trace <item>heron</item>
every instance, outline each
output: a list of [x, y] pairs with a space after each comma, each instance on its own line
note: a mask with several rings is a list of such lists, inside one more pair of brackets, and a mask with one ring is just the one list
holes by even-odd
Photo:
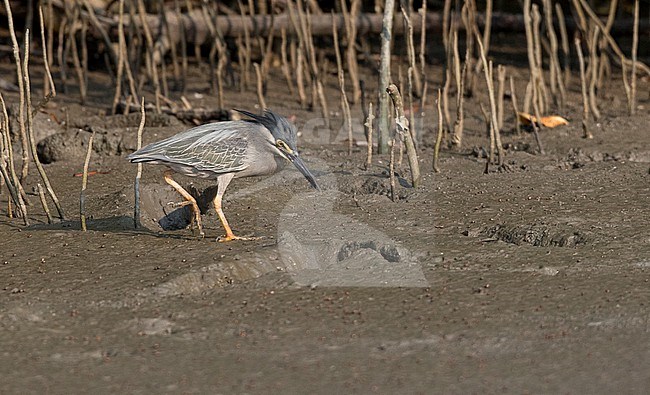
[[293, 163], [315, 190], [321, 190], [315, 179], [297, 152], [297, 131], [295, 126], [284, 117], [268, 109], [260, 115], [246, 111], [234, 109], [251, 119], [211, 123], [195, 127], [159, 141], [150, 144], [126, 156], [133, 163], [148, 163], [165, 165], [168, 169], [164, 173], [164, 180], [178, 192], [186, 200], [177, 206], [190, 205], [195, 223], [202, 238], [204, 236], [200, 211], [195, 198], [171, 177], [175, 172], [186, 176], [203, 178], [217, 181], [217, 193], [212, 201], [226, 234], [218, 241], [245, 240], [257, 239], [253, 237], [241, 237], [234, 234], [222, 210], [222, 201], [226, 189], [233, 179], [253, 176], [270, 175], [284, 168], [287, 162]]

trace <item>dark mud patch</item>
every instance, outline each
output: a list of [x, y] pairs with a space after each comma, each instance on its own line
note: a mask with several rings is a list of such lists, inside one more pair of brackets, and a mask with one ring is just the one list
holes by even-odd
[[[138, 128], [141, 117], [140, 113], [132, 113], [124, 115], [96, 116], [82, 117], [70, 119], [68, 127], [73, 128], [83, 129], [90, 125], [94, 127], [106, 129], [119, 128]], [[184, 124], [173, 116], [164, 114], [147, 113], [145, 120], [145, 128], [156, 127], [170, 127], [181, 126]]]
[[[375, 195], [384, 196], [390, 198], [391, 196], [391, 192], [390, 181], [387, 173], [384, 178], [379, 178], [378, 176], [364, 177], [346, 177], [339, 180], [339, 188], [341, 192], [351, 195]], [[398, 177], [397, 179], [400, 185], [395, 188], [395, 200], [405, 200], [413, 196], [415, 191], [404, 178]]]
[[550, 246], [559, 247], [574, 247], [587, 244], [593, 239], [590, 236], [583, 232], [559, 226], [553, 226], [536, 224], [530, 225], [509, 225], [499, 224], [485, 229], [479, 234], [493, 239], [517, 245], [528, 244], [539, 247], [546, 247]]
[[592, 150], [580, 148], [571, 148], [568, 153], [565, 159], [568, 164], [572, 165], [573, 168], [578, 168], [584, 166], [585, 163], [590, 162], [624, 161], [640, 163], [650, 163], [650, 150], [631, 150], [611, 152], [606, 152], [599, 150]]

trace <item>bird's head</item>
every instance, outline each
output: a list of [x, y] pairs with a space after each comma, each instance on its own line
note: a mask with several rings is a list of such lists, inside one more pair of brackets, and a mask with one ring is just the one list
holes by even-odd
[[247, 111], [234, 109], [249, 117], [269, 130], [273, 138], [272, 145], [276, 154], [293, 163], [315, 189], [321, 190], [314, 177], [300, 157], [297, 150], [297, 131], [295, 126], [284, 117], [267, 109], [260, 115], [254, 114]]

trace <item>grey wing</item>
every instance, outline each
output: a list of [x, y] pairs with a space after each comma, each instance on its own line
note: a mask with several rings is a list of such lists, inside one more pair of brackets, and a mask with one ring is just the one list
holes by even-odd
[[241, 171], [247, 168], [245, 157], [248, 145], [248, 141], [240, 126], [234, 122], [224, 122], [222, 123], [203, 125], [151, 144], [126, 157], [133, 162], [146, 162], [189, 167], [201, 172], [205, 171], [219, 173]]
[[205, 139], [205, 141], [197, 141], [185, 147], [179, 146], [172, 146], [167, 149], [167, 156], [173, 158], [173, 162], [192, 167], [199, 171], [206, 171], [218, 173], [233, 172], [244, 170], [247, 166], [245, 159], [248, 141], [245, 137], [237, 136], [227, 136], [226, 138], [214, 139]]

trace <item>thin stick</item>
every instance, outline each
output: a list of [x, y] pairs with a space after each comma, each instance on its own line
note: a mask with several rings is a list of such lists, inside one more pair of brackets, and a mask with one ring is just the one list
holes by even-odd
[[418, 187], [421, 179], [417, 152], [409, 129], [409, 125], [408, 121], [404, 115], [403, 102], [400, 93], [395, 84], [390, 84], [386, 90], [392, 101], [396, 112], [395, 123], [396, 121], [397, 130], [405, 141], [409, 165], [411, 172], [411, 180], [414, 188]]
[[[524, 0], [524, 16], [527, 44], [527, 50], [530, 72], [530, 78], [524, 103], [524, 111], [527, 111], [531, 96], [534, 111], [537, 120], [541, 119], [540, 116], [540, 101], [544, 101], [540, 97], [542, 94], [541, 90], [544, 85], [540, 75], [540, 66], [538, 56], [541, 57], [541, 53], [537, 51], [539, 40], [538, 31], [539, 33], [539, 13], [537, 12], [531, 12], [531, 0]], [[539, 152], [544, 155], [544, 151], [538, 131], [538, 126], [537, 122], [532, 122], [533, 131]], [[535, 23], [537, 18], [537, 25]], [[533, 8], [534, 11], [537, 9]]]
[[[426, 29], [422, 27], [420, 38], [419, 58], [420, 64], [420, 75], [424, 85], [426, 85], [426, 76], [425, 72], [426, 58]], [[422, 6], [419, 11], [421, 18], [421, 26], [426, 26], [426, 19], [427, 1], [423, 1]], [[421, 97], [424, 97], [426, 93], [426, 86], [423, 86]], [[424, 104], [422, 107], [424, 108]]]
[[[357, 25], [357, 17], [361, 8], [361, 0], [352, 0], [349, 13], [345, 0], [341, 0], [340, 4], [344, 19], [347, 36], [347, 44], [346, 53], [348, 70], [352, 84], [353, 91], [352, 98], [352, 103], [358, 103], [361, 97], [360, 79], [358, 77], [358, 68], [356, 47]], [[332, 18], [334, 24], [335, 22], [334, 18]]]
[[154, 54], [154, 45], [152, 35], [148, 25], [145, 19], [146, 11], [143, 0], [138, 0], [137, 3], [139, 18], [144, 32], [147, 48], [148, 56], [151, 66], [151, 70], [152, 72], [151, 77], [153, 81], [155, 93], [155, 104], [157, 113], [161, 113], [160, 99], [159, 98], [161, 93], [160, 88], [160, 82], [158, 76], [157, 66]]
[[[579, 1], [582, 6], [589, 16], [598, 27], [601, 31], [608, 42], [612, 50], [614, 51], [618, 58], [622, 59], [629, 65], [633, 64], [631, 60], [627, 59], [609, 32], [606, 32], [604, 24], [593, 10], [585, 0], [574, 0]], [[642, 62], [637, 61], [637, 66], [646, 74], [650, 75], [650, 68]]]
[[16, 70], [19, 89], [20, 100], [19, 105], [19, 113], [18, 117], [22, 152], [22, 165], [20, 177], [20, 183], [22, 184], [25, 180], [28, 174], [29, 162], [29, 145], [26, 133], [25, 120], [25, 95], [22, 66], [19, 47], [14, 27], [12, 13], [9, 0], [4, 0], [8, 20], [10, 36], [12, 41], [14, 59], [16, 66]]
[[39, 196], [40, 201], [45, 212], [47, 217], [48, 224], [52, 224], [53, 223], [53, 219], [49, 209], [49, 207], [47, 203], [44, 191], [40, 183], [37, 183], [37, 192]]
[[79, 86], [80, 102], [83, 105], [85, 102], [87, 91], [83, 69], [79, 57], [79, 53], [78, 49], [77, 44], [76, 34], [79, 15], [78, 6], [76, 6], [74, 12], [72, 22], [69, 29], [68, 36], [68, 41], [70, 44], [70, 49], [72, 53], [72, 58]]
[[341, 105], [344, 119], [344, 123], [347, 127], [348, 135], [348, 155], [351, 155], [353, 147], [352, 130], [350, 107], [345, 89], [345, 81], [344, 74], [339, 46], [338, 33], [334, 17], [332, 19], [333, 23], [332, 24], [334, 46], [337, 64], [337, 70], [339, 85], [341, 96]]
[[[134, 228], [137, 229], [140, 227], [140, 182], [142, 175], [142, 163], [137, 163], [137, 171], [134, 184]], [[143, 97], [140, 104], [141, 112], [141, 118], [137, 133], [137, 150], [141, 149], [142, 145], [142, 135], [145, 123], [146, 118], [145, 109], [145, 102]]]
[[461, 71], [459, 71], [460, 67], [460, 59], [458, 55], [458, 44], [457, 32], [454, 33], [454, 68], [456, 69], [457, 101], [456, 119], [453, 128], [453, 134], [452, 143], [461, 148], [464, 131], [464, 94], [466, 77], [468, 64], [467, 60], [470, 55], [469, 49], [466, 50], [465, 57], [466, 61], [464, 63]]
[[[53, 61], [54, 57], [53, 51], [54, 39], [54, 26], [53, 9], [52, 0], [46, 0], [48, 16], [47, 29], [46, 29], [49, 33], [47, 43], [45, 47], [43, 47], [47, 49], [47, 58]], [[44, 83], [45, 89], [45, 96], [47, 96], [51, 93], [49, 90], [49, 85]], [[41, 25], [43, 25], [42, 8], [41, 9]], [[48, 63], [48, 69], [51, 67]], [[41, 30], [45, 30], [44, 28]]]
[[33, 122], [31, 98], [30, 80], [28, 67], [29, 63], [29, 50], [30, 46], [29, 35], [29, 29], [27, 29], [25, 33], [25, 45], [24, 43], [25, 52], [23, 70], [24, 76], [23, 74], [26, 103], [26, 126], [29, 143], [31, 150], [32, 158], [35, 164], [39, 174], [48, 192], [56, 207], [60, 219], [64, 221], [64, 216], [62, 208], [56, 195], [53, 190], [48, 177], [38, 157], [37, 148], [33, 130]]
[[484, 76], [485, 76], [488, 93], [490, 108], [490, 132], [491, 142], [491, 147], [495, 143], [499, 158], [498, 164], [502, 166], [504, 159], [504, 153], [502, 145], [501, 146], [500, 135], [498, 125], [497, 112], [497, 108], [492, 77], [491, 73], [492, 69], [492, 61], [488, 64], [483, 46], [483, 44], [477, 34], [477, 45], [478, 43], [480, 57], [483, 64]]
[[298, 46], [296, 46], [295, 41], [291, 42], [290, 50], [292, 62], [292, 67], [295, 71], [296, 77], [296, 83], [299, 97], [299, 101], [302, 108], [307, 108], [307, 97], [305, 92], [304, 71], [304, 56], [305, 46], [303, 34], [301, 26], [298, 22], [295, 14], [293, 2], [288, 3], [289, 16], [295, 32], [298, 38]]
[[444, 0], [443, 13], [442, 29], [443, 47], [447, 53], [449, 49], [449, 38], [448, 34], [450, 29], [449, 30], [450, 14], [452, 0]]
[[303, 36], [305, 39], [307, 59], [311, 67], [312, 87], [312, 92], [316, 93], [319, 100], [322, 115], [326, 128], [330, 128], [329, 112], [322, 81], [320, 77], [313, 41], [311, 26], [311, 14], [308, 9], [304, 13], [300, 2], [298, 2], [298, 13], [301, 23], [301, 27], [303, 31]]
[[412, 76], [413, 82], [413, 88], [410, 92], [414, 91], [420, 93], [422, 89], [421, 86], [420, 73], [413, 73], [416, 69], [415, 51], [413, 35], [413, 27], [409, 15], [407, 11], [407, 0], [400, 0], [400, 6], [403, 18], [407, 31], [405, 35], [406, 44], [407, 48], [407, 54], [409, 67], [413, 68], [412, 74], [415, 74]]
[[485, 20], [484, 24], [483, 39], [483, 45], [485, 53], [489, 53], [490, 42], [491, 32], [492, 12], [493, 8], [493, 4], [492, 0], [487, 0], [486, 3]]
[[379, 71], [380, 75], [379, 100], [379, 124], [378, 147], [378, 153], [385, 153], [388, 148], [389, 138], [389, 99], [385, 89], [389, 86], [390, 82], [391, 44], [393, 19], [394, 0], [386, 0], [384, 5], [383, 26], [383, 31], [381, 35], [381, 46], [380, 67]]
[[295, 91], [293, 83], [293, 80], [291, 76], [289, 64], [287, 54], [287, 36], [286, 29], [282, 27], [281, 32], [281, 56], [282, 64], [281, 68], [286, 81], [290, 96], [293, 96]]
[[13, 187], [17, 190], [18, 198], [17, 204], [24, 215], [24, 219], [25, 225], [28, 225], [26, 205], [30, 204], [28, 203], [26, 194], [20, 182], [15, 169], [14, 162], [13, 149], [11, 143], [9, 117], [7, 111], [5, 102], [1, 92], [0, 93], [0, 105], [2, 109], [3, 118], [3, 122], [1, 130], [5, 139], [5, 147], [7, 154], [7, 158], [10, 180]]
[[569, 86], [571, 77], [570, 58], [570, 52], [569, 43], [565, 20], [564, 14], [560, 3], [555, 3], [555, 9], [558, 21], [560, 31], [561, 43], [562, 51], [564, 55], [563, 58], [563, 62], [564, 76], [563, 80], [565, 89]]
[[80, 195], [80, 211], [81, 231], [87, 231], [85, 209], [85, 193], [87, 186], [88, 171], [91, 154], [92, 153], [93, 143], [96, 132], [94, 128], [90, 128], [92, 129], [92, 133], [89, 139], [88, 144], [87, 150], [85, 158], [84, 163], [82, 178], [82, 183]]
[[562, 78], [561, 77], [561, 67], [558, 54], [558, 41], [553, 24], [553, 8], [550, 0], [543, 0], [544, 14], [547, 36], [549, 38], [550, 46], [550, 83], [551, 93], [556, 104], [561, 110], [564, 108], [565, 96], [565, 91]]
[[583, 101], [582, 124], [583, 134], [583, 138], [587, 138], [591, 139], [593, 136], [590, 131], [588, 127], [589, 107], [586, 78], [584, 56], [581, 47], [581, 43], [580, 39], [576, 37], [575, 41], [575, 45], [578, 56], [579, 62], [580, 73], [582, 100]]
[[365, 170], [369, 169], [371, 165], [372, 160], [373, 148], [373, 129], [374, 131], [373, 122], [375, 117], [374, 115], [372, 102], [370, 102], [368, 106], [368, 114], [364, 125], [366, 129], [367, 147], [367, 156]]
[[443, 121], [441, 105], [441, 90], [438, 88], [437, 105], [438, 127], [438, 131], [434, 148], [433, 159], [433, 171], [439, 174], [440, 170], [438, 163], [439, 161], [439, 153], [442, 141], [443, 132]]
[[24, 225], [29, 225], [27, 218], [27, 212], [23, 198], [19, 191], [20, 185], [13, 166], [13, 159], [9, 129], [8, 116], [4, 100], [0, 92], [0, 102], [2, 107], [3, 119], [0, 129], [0, 171], [12, 198], [8, 200], [8, 214], [9, 218], [13, 218], [13, 210], [11, 206], [12, 199], [24, 219]]
[[[445, 49], [445, 54], [446, 60], [443, 75], [444, 82], [442, 92], [442, 106], [446, 129], [451, 131], [451, 120], [449, 112], [449, 91], [451, 84], [452, 71], [455, 66], [454, 61], [455, 60], [452, 45], [449, 45], [449, 41]], [[457, 38], [457, 27], [455, 22], [448, 33], [447, 41], [453, 39], [455, 34]], [[459, 142], [462, 142], [462, 135], [460, 141], [453, 135], [451, 143], [457, 146]], [[447, 33], [443, 31], [443, 36], [447, 36]], [[457, 77], [458, 73], [454, 75]], [[465, 5], [464, 10], [467, 8]]]
[[[62, 18], [61, 23], [59, 27], [58, 37], [57, 54], [57, 61], [59, 69], [60, 80], [63, 87], [63, 92], [67, 94], [67, 83], [66, 64], [64, 46], [66, 40], [64, 39], [68, 21], [67, 13], [68, 14], [67, 8], [64, 3], [65, 10], [66, 14]], [[49, 19], [52, 20], [51, 16]]]
[[250, 82], [250, 78], [249, 74], [251, 62], [251, 39], [247, 24], [245, 22], [245, 13], [244, 8], [242, 2], [238, 0], [238, 4], [240, 12], [240, 16], [244, 27], [244, 46], [245, 50], [244, 55], [244, 68], [241, 72], [243, 77], [242, 79], [244, 83], [244, 89], [248, 89]]
[[120, 0], [119, 3], [118, 35], [118, 58], [116, 82], [116, 87], [112, 107], [112, 114], [116, 114], [117, 109], [117, 105], [120, 99], [121, 95], [121, 91], [123, 75], [125, 60], [126, 51], [125, 50], [125, 42], [123, 18], [124, 14], [124, 0]]
[[396, 182], [394, 173], [395, 163], [395, 139], [393, 136], [390, 143], [391, 148], [390, 149], [389, 172], [391, 199], [394, 203], [395, 199]]
[[263, 80], [262, 75], [259, 64], [255, 62], [253, 64], [256, 75], [257, 81], [257, 96], [259, 105], [262, 110], [266, 109], [266, 103], [264, 98], [263, 85]]
[[632, 58], [631, 85], [631, 97], [629, 105], [629, 114], [634, 115], [636, 111], [636, 102], [637, 80], [636, 76], [637, 60], [638, 37], [639, 35], [639, 0], [635, 0], [634, 11], [634, 25], [633, 29]]
[[103, 40], [106, 47], [105, 49], [108, 53], [111, 60], [113, 64], [117, 64], [118, 61], [113, 49], [112, 44], [108, 35], [102, 24], [98, 21], [93, 8], [88, 2], [88, 0], [81, 0], [86, 9], [88, 13], [87, 14], [92, 25], [95, 30], [99, 32]]
[[185, 31], [185, 20], [181, 14], [180, 5], [178, 0], [174, 0], [175, 13], [180, 25], [179, 29], [180, 33], [181, 53], [181, 94], [185, 95], [187, 87], [188, 59], [187, 56], [187, 41]]
[[596, 85], [598, 78], [598, 70], [597, 63], [598, 65], [597, 46], [598, 36], [601, 30], [597, 27], [594, 27], [592, 36], [589, 42], [590, 57], [590, 61], [589, 65], [591, 72], [589, 83], [589, 104], [595, 121], [599, 120], [601, 115], [597, 105], [597, 98]]
[[532, 11], [532, 24], [533, 42], [535, 61], [536, 62], [535, 71], [536, 76], [535, 81], [535, 89], [533, 97], [537, 97], [537, 104], [542, 113], [546, 112], [548, 108], [548, 95], [546, 89], [546, 85], [543, 72], [542, 45], [542, 40], [540, 34], [541, 16], [539, 12], [539, 8], [537, 4], [533, 4], [531, 7]]
[[497, 79], [498, 83], [497, 96], [496, 98], [497, 102], [497, 129], [500, 130], [503, 128], [504, 106], [504, 101], [503, 99], [505, 91], [505, 86], [506, 68], [502, 65], [497, 65]]
[[513, 112], [515, 123], [515, 128], [518, 136], [521, 135], [521, 126], [519, 120], [519, 113], [517, 101], [515, 85], [513, 76], [512, 75], [509, 77], [510, 87], [510, 93]]
[[[45, 37], [45, 27], [44, 23], [42, 7], [39, 7], [39, 17], [41, 29], [41, 36], [43, 52], [43, 59], [45, 70], [45, 76], [44, 97], [38, 105], [35, 111], [44, 107], [48, 103], [50, 99], [56, 96], [56, 88], [51, 74], [48, 55], [47, 44]], [[50, 33], [50, 39], [52, 36], [51, 31]]]

